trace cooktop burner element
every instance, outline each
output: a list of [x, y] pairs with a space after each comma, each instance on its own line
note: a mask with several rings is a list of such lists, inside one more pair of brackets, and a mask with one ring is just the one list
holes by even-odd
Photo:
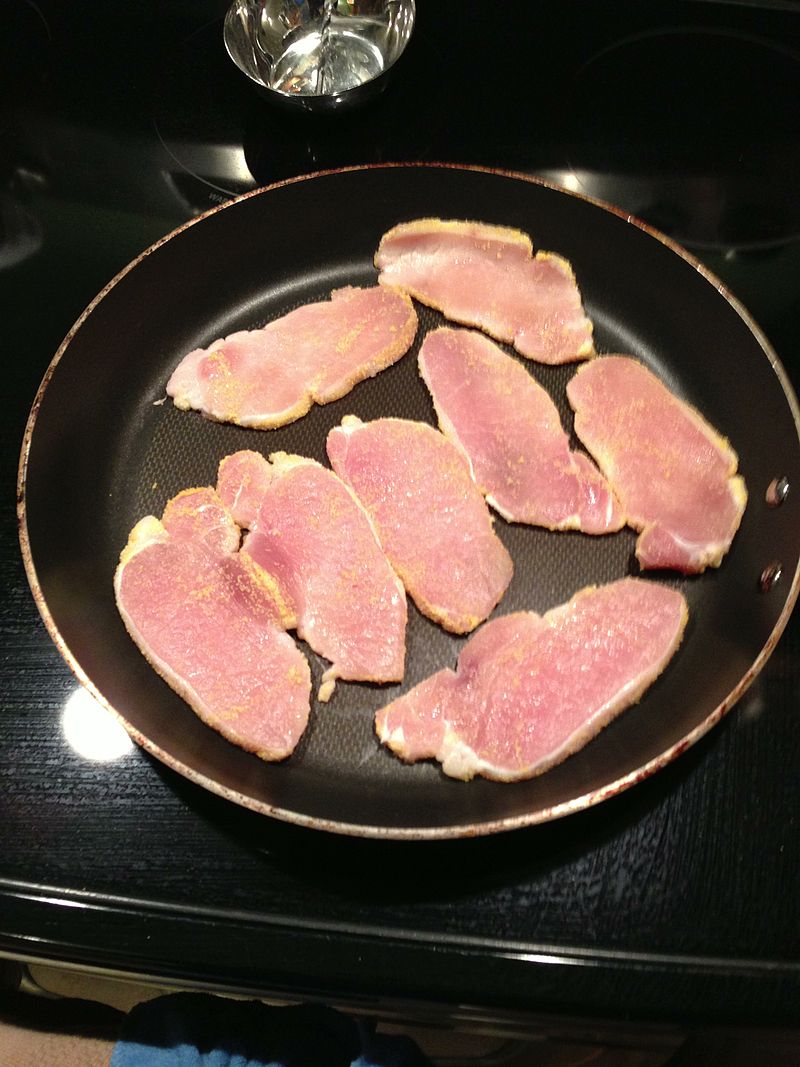
[[[199, 211], [231, 196], [299, 174], [338, 166], [343, 157], [356, 164], [424, 157], [440, 123], [424, 96], [438, 53], [423, 31], [415, 33], [407, 51], [413, 54], [415, 77], [408, 77], [406, 55], [399, 61], [396, 75], [376, 106], [371, 101], [354, 114], [327, 115], [287, 113], [265, 101], [242, 78], [225, 53], [221, 20], [216, 20], [191, 33], [163, 61], [153, 84], [153, 119], [159, 139], [175, 164], [170, 180], [183, 199]], [[426, 121], [421, 124], [408, 119], [425, 111]]]
[[624, 38], [594, 54], [576, 74], [565, 103], [571, 142], [563, 183], [576, 190], [614, 202], [694, 249], [767, 249], [796, 239], [800, 234], [800, 209], [794, 179], [800, 164], [800, 56], [774, 43], [748, 34], [707, 28], [666, 28]]

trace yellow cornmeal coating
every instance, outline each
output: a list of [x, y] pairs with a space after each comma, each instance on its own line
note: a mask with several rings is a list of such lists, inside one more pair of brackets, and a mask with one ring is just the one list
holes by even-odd
[[400, 237], [431, 233], [455, 234], [464, 235], [465, 227], [469, 230], [468, 235], [489, 243], [498, 242], [515, 245], [525, 250], [531, 256], [533, 252], [532, 241], [528, 234], [516, 228], [486, 223], [468, 219], [458, 220], [426, 217], [399, 224], [384, 234], [375, 257], [375, 266], [378, 266], [377, 260], [384, 242]]

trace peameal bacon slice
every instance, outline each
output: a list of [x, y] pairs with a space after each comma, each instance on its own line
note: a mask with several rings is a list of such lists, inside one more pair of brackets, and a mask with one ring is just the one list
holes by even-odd
[[195, 409], [212, 419], [260, 429], [276, 428], [302, 417], [314, 403], [326, 404], [347, 394], [358, 382], [375, 375], [401, 358], [412, 344], [417, 329], [417, 316], [410, 299], [396, 290], [375, 286], [368, 288], [347, 287], [333, 291], [330, 300], [304, 305], [257, 330], [237, 332], [186, 355], [172, 374], [165, 390], [179, 409]]
[[382, 236], [375, 258], [380, 284], [395, 287], [442, 312], [451, 321], [480, 328], [498, 340], [511, 343], [523, 356], [548, 364], [561, 364], [593, 356], [593, 325], [584, 312], [576, 279], [569, 261], [554, 253], [541, 250], [534, 255], [530, 238], [519, 230], [479, 222], [425, 218], [399, 224]]
[[239, 529], [215, 492], [208, 488], [187, 490], [168, 504], [161, 520], [149, 515], [134, 526], [113, 579], [118, 609], [130, 635], [150, 664], [205, 722], [235, 744], [267, 760], [282, 760], [291, 754], [304, 731], [309, 717], [311, 680], [308, 662], [284, 629], [287, 611], [276, 585], [239, 550]]
[[370, 517], [386, 556], [421, 612], [453, 633], [469, 632], [491, 613], [505, 592], [513, 573], [512, 559], [494, 531], [490, 515], [464, 454], [429, 424], [396, 418], [386, 418], [364, 423], [350, 415], [327, 435], [327, 452], [334, 470], [353, 490]]
[[403, 680], [407, 610], [404, 587], [386, 559], [367, 514], [349, 487], [331, 471], [311, 459], [280, 453], [271, 454], [269, 462], [259, 453], [244, 451], [227, 456], [220, 464], [217, 489], [239, 524], [249, 529], [241, 550], [276, 582], [292, 616], [288, 625], [319, 654], [332, 663], [323, 675], [318, 699], [328, 701], [337, 679], [383, 683]]
[[191, 541], [203, 543], [207, 548], [220, 554], [233, 553], [239, 549], [241, 532], [235, 519], [212, 487], [184, 489], [168, 501], [162, 514], [161, 522], [172, 541]]
[[575, 412], [575, 431], [613, 487], [632, 527], [641, 531], [635, 551], [642, 569], [670, 568], [685, 573], [697, 573], [720, 564], [738, 528], [748, 500], [744, 479], [737, 474], [738, 458], [728, 442], [693, 407], [676, 397], [649, 369], [632, 357], [615, 355], [599, 358], [579, 369], [567, 386], [567, 396]]
[[471, 462], [476, 482], [491, 506], [507, 520], [542, 526], [552, 530], [579, 530], [589, 534], [603, 534], [621, 529], [626, 517], [605, 478], [584, 454], [571, 451], [557, 409], [550, 397], [521, 364], [480, 333], [466, 329], [440, 328], [427, 334], [419, 353], [419, 371], [431, 394], [442, 432], [461, 447]]
[[435, 673], [376, 714], [375, 727], [380, 741], [407, 763], [433, 758], [441, 762], [444, 774], [466, 781], [477, 775], [500, 781], [515, 781], [539, 775], [580, 749], [624, 709], [637, 702], [670, 661], [680, 643], [689, 612], [681, 593], [648, 580], [628, 578], [607, 585], [583, 589], [565, 604], [541, 616], [523, 611], [487, 622], [463, 647], [456, 671], [445, 669]]

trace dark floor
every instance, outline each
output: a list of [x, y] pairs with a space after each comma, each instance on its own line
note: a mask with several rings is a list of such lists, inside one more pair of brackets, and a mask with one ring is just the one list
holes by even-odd
[[[779, 1067], [800, 1066], [800, 1035], [786, 1032], [685, 1034], [674, 1028], [629, 1029], [614, 1038], [591, 1036], [584, 1027], [577, 1038], [544, 1029], [524, 1035], [492, 1034], [473, 1027], [468, 1031], [383, 1021], [378, 1024], [379, 1031], [409, 1034], [434, 1063], [443, 1067], [629, 1067]], [[168, 988], [41, 965], [25, 968], [1, 963], [3, 980], [0, 989], [0, 1067], [108, 1067], [113, 1045], [125, 1013], [144, 1000], [172, 991]]]

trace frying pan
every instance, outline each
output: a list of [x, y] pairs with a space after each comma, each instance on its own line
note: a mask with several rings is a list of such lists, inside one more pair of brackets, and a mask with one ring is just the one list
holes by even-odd
[[[146, 251], [103, 290], [71, 330], [47, 372], [31, 411], [20, 463], [21, 544], [33, 593], [52, 637], [79, 679], [120, 717], [136, 741], [174, 770], [241, 805], [294, 823], [355, 835], [402, 838], [443, 838], [489, 833], [555, 818], [595, 803], [657, 770], [707, 732], [739, 698], [773, 649], [798, 594], [800, 452], [797, 403], [779, 361], [745, 311], [701, 265], [667, 239], [613, 208], [522, 176], [469, 167], [401, 164], [319, 173], [248, 194], [187, 224]], [[389, 414], [435, 422], [431, 402], [415, 368], [419, 337], [443, 320], [421, 308], [418, 343], [405, 359], [340, 400], [281, 430], [262, 432], [213, 423], [164, 401], [166, 380], [184, 352], [238, 329], [254, 327], [345, 284], [373, 284], [372, 256], [382, 233], [398, 222], [420, 216], [471, 218], [517, 227], [533, 235], [536, 247], [558, 251], [572, 262], [595, 328], [598, 351], [633, 353], [656, 371], [676, 393], [697, 406], [736, 449], [751, 498], [739, 532], [721, 568], [697, 577], [654, 576], [684, 592], [691, 617], [679, 653], [648, 693], [581, 751], [541, 777], [515, 784], [447, 780], [436, 764], [404, 765], [379, 745], [371, 729], [374, 710], [439, 667], [454, 665], [462, 642], [410, 610], [406, 680], [401, 688], [339, 683], [331, 704], [313, 706], [310, 727], [290, 760], [272, 766], [233, 746], [201, 722], [149, 667], [126, 633], [115, 608], [111, 576], [133, 523], [187, 486], [213, 484], [219, 459], [236, 449], [283, 450], [325, 460], [325, 434], [349, 412], [366, 419]], [[633, 531], [597, 538], [508, 524], [497, 518], [496, 529], [515, 561], [515, 577], [498, 611], [548, 610], [584, 586], [636, 573]], [[574, 369], [526, 364], [571, 424], [564, 389]], [[766, 503], [769, 484], [785, 477], [791, 489], [779, 507]], [[324, 665], [306, 648], [317, 685]]]

